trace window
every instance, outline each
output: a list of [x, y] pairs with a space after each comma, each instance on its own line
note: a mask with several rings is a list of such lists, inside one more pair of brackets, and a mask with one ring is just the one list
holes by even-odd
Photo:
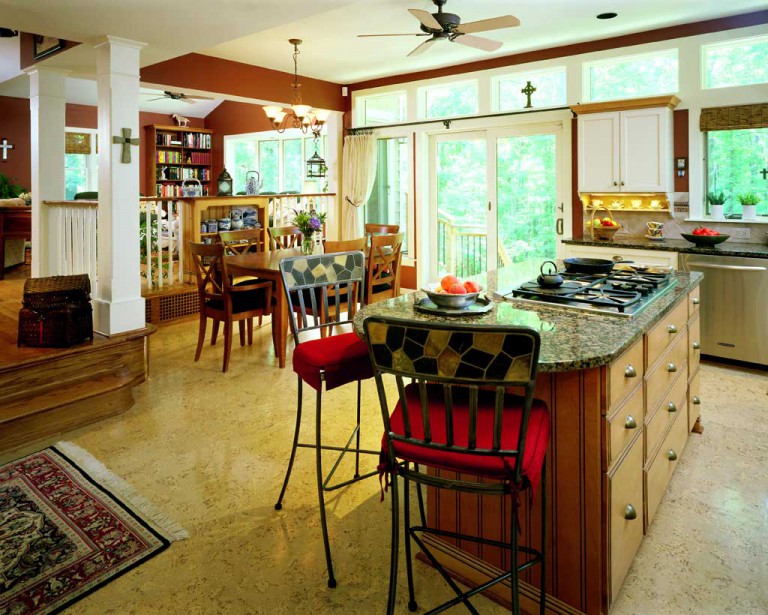
[[478, 114], [478, 84], [476, 80], [467, 82], [446, 84], [424, 88], [419, 91], [423, 101], [423, 117], [428, 118], [437, 118]]
[[584, 65], [585, 92], [589, 92], [589, 100], [596, 101], [639, 97], [660, 94], [674, 93], [678, 91], [678, 58], [677, 49], [666, 51], [616, 58], [588, 63]]
[[530, 81], [536, 90], [532, 96], [532, 105], [537, 108], [562, 106], [566, 104], [566, 70], [564, 66], [547, 70], [513, 74], [500, 77], [495, 80], [495, 109], [499, 111], [507, 111], [523, 109], [527, 102], [527, 97], [520, 91], [526, 87], [526, 82]]
[[241, 192], [245, 192], [246, 180], [246, 175], [249, 171], [258, 170], [257, 155], [257, 145], [256, 141], [250, 140], [238, 140], [233, 143], [232, 152], [233, 156], [230, 160], [234, 162], [225, 164], [233, 178], [233, 193], [237, 194]]
[[703, 46], [704, 88], [716, 88], [768, 83], [768, 37], [764, 36]]
[[262, 192], [280, 192], [279, 179], [279, 141], [275, 140], [271, 141], [259, 141], [259, 169], [262, 182]]
[[281, 187], [283, 191], [301, 192], [302, 188], [304, 171], [304, 161], [302, 157], [302, 143], [301, 139], [291, 139], [282, 141], [283, 149], [282, 182]]
[[396, 224], [400, 226], [400, 232], [406, 234], [402, 250], [406, 254], [408, 249], [407, 232], [409, 157], [408, 139], [402, 137], [394, 138], [379, 138], [377, 144], [377, 172], [371, 195], [365, 209], [365, 223]]
[[726, 198], [724, 206], [724, 216], [735, 218], [741, 217], [742, 208], [737, 195], [753, 193], [761, 200], [757, 207], [757, 216], [768, 216], [768, 182], [764, 178], [762, 173], [768, 160], [768, 128], [755, 128], [751, 129], [710, 131], [706, 133], [707, 145], [707, 192], [718, 193], [723, 192]]
[[95, 144], [95, 130], [79, 129], [67, 129], [65, 140], [65, 198], [71, 200], [80, 192], [98, 191], [98, 157]]
[[356, 100], [360, 110], [359, 117], [360, 124], [366, 126], [380, 124], [394, 124], [402, 122], [406, 120], [406, 96], [405, 92], [398, 92], [360, 98]]

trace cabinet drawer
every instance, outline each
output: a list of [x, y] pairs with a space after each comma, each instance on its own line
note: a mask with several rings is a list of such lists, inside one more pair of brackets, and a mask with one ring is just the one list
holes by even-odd
[[698, 286], [688, 294], [688, 316], [689, 320], [692, 319], [699, 314], [700, 304], [700, 286]]
[[643, 537], [643, 485], [642, 438], [637, 437], [626, 455], [613, 474], [608, 476], [608, 500], [609, 504], [608, 517], [609, 528], [608, 532], [609, 540], [608, 551], [610, 559], [610, 589], [611, 603], [615, 600]]
[[608, 414], [620, 404], [638, 383], [642, 381], [644, 373], [643, 358], [643, 340], [641, 339], [635, 343], [614, 362], [609, 366]]
[[694, 425], [701, 415], [700, 379], [699, 371], [696, 371], [691, 378], [689, 382], [688, 393], [688, 421], [689, 431], [692, 431]]
[[607, 247], [597, 246], [587, 246], [571, 244], [564, 244], [566, 257], [588, 257], [608, 259], [612, 259], [617, 256], [627, 260], [631, 260], [638, 264], [662, 266], [667, 266], [678, 269], [678, 253], [674, 252], [638, 249], [631, 249], [616, 245]]
[[606, 470], [620, 456], [625, 448], [632, 440], [641, 428], [644, 418], [644, 394], [643, 385], [637, 386], [613, 416], [606, 420], [608, 433], [607, 442]]
[[687, 442], [688, 435], [687, 422], [680, 414], [676, 419], [656, 455], [647, 467], [645, 474], [646, 486], [646, 523], [646, 527], [650, 525], [679, 459]]
[[646, 365], [649, 369], [653, 365], [670, 345], [677, 341], [679, 337], [684, 334], [686, 325], [688, 320], [688, 310], [686, 302], [684, 300], [674, 308], [670, 313], [663, 317], [659, 323], [647, 333], [647, 346]]
[[700, 318], [696, 317], [693, 321], [689, 322], [688, 327], [688, 373], [690, 377], [698, 368], [700, 361], [701, 350], [700, 349]]
[[686, 374], [678, 372], [677, 378], [668, 393], [662, 397], [662, 401], [648, 413], [645, 430], [646, 438], [646, 459], [652, 457], [655, 450], [670, 425], [676, 418], [678, 414], [687, 414], [687, 390], [688, 384]]
[[687, 371], [687, 331], [683, 331], [683, 335], [678, 334], [677, 339], [662, 357], [660, 361], [647, 373], [645, 378], [646, 394], [646, 408], [655, 408], [660, 402], [662, 396], [671, 385], [679, 373]]

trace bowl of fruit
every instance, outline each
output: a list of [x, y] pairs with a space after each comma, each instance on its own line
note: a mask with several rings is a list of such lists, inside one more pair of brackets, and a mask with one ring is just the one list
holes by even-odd
[[[619, 223], [613, 219], [612, 212], [604, 207], [599, 207], [593, 211], [589, 226], [593, 239], [604, 240], [611, 240], [620, 227]], [[600, 216], [595, 215], [598, 209], [603, 209], [608, 213], [607, 217], [600, 218]]]
[[698, 247], [712, 247], [726, 241], [731, 235], [722, 234], [715, 230], [704, 227], [698, 227], [693, 230], [691, 234], [681, 233], [682, 237], [688, 241], [693, 243]]
[[422, 290], [435, 305], [442, 308], [460, 309], [468, 307], [475, 303], [482, 289], [477, 282], [470, 280], [462, 281], [458, 277], [449, 274], [443, 277], [439, 283], [426, 285]]

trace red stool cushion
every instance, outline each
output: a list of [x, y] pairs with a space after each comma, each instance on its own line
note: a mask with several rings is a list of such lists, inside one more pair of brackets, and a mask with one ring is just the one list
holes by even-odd
[[[494, 479], [513, 479], [517, 458], [513, 456], [506, 457], [442, 451], [396, 441], [393, 445], [397, 458], [450, 471], [456, 471]], [[534, 399], [530, 413], [521, 474], [534, 491], [540, 481], [542, 467], [549, 439], [550, 427], [549, 411], [545, 402]], [[501, 447], [508, 450], [517, 448], [524, 397], [506, 394], [504, 404]], [[480, 449], [492, 449], [495, 392], [480, 390], [478, 397], [478, 416], [476, 446]], [[446, 420], [442, 385], [430, 384], [427, 388], [428, 407], [433, 443], [446, 444]], [[454, 445], [467, 446], [469, 419], [468, 390], [455, 386], [452, 391], [454, 428]], [[418, 385], [410, 384], [405, 387], [411, 427], [412, 437], [423, 438], [423, 423]], [[391, 430], [397, 434], [404, 434], [402, 409], [399, 401], [390, 418]], [[386, 451], [386, 435], [382, 442], [382, 448]]]
[[321, 389], [320, 371], [325, 370], [326, 391], [350, 382], [374, 377], [368, 351], [367, 344], [354, 333], [350, 332], [343, 334], [308, 341], [301, 343], [295, 348], [293, 356], [293, 369], [304, 381], [317, 390]]

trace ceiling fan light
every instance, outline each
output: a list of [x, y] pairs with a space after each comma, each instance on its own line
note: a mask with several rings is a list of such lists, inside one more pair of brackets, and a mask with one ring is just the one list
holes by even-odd
[[264, 106], [263, 109], [266, 115], [269, 119], [273, 120], [279, 115], [277, 114], [283, 113], [283, 118], [285, 114], [283, 111], [281, 106], [276, 106], [270, 105], [268, 106]]
[[291, 106], [291, 108], [295, 114], [302, 122], [304, 118], [309, 114], [312, 109], [311, 105], [297, 104]]

